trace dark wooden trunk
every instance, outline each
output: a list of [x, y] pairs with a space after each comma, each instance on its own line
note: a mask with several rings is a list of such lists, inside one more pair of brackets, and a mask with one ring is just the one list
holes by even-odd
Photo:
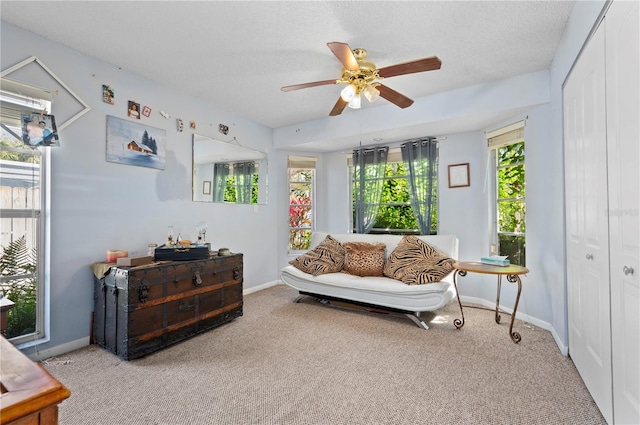
[[135, 267], [113, 267], [103, 279], [94, 279], [94, 342], [125, 360], [131, 360], [148, 354], [235, 319], [243, 314], [243, 258], [242, 254], [232, 254], [228, 256], [214, 256], [204, 260], [180, 261], [168, 261]]

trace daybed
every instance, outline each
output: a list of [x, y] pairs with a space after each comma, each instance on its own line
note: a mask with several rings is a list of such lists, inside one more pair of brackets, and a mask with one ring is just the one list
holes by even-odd
[[[420, 312], [437, 310], [449, 303], [456, 295], [451, 272], [437, 282], [421, 284], [408, 284], [400, 280], [383, 276], [358, 276], [339, 271], [314, 275], [303, 271], [293, 265], [288, 265], [281, 270], [281, 279], [287, 285], [299, 291], [301, 295], [310, 295], [325, 301], [341, 300], [360, 305], [378, 308], [404, 314], [419, 326], [428, 329], [427, 325], [420, 317]], [[356, 233], [342, 234], [315, 232], [312, 236], [310, 253], [329, 236], [343, 246], [348, 242], [384, 243], [386, 247], [384, 254], [385, 264], [400, 242], [407, 240], [398, 235], [354, 234]], [[454, 235], [416, 236], [450, 259], [449, 265], [458, 258], [458, 238]]]

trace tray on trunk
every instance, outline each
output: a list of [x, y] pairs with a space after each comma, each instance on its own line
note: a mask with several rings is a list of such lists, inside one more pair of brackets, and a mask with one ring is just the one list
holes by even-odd
[[155, 248], [155, 252], [154, 261], [173, 261], [194, 260], [205, 259], [209, 258], [209, 248], [206, 246], [197, 246], [193, 245], [187, 246], [172, 246], [162, 245], [159, 247]]

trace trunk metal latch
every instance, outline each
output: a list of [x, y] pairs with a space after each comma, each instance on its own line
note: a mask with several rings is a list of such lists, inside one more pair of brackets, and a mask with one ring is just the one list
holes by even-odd
[[202, 279], [200, 273], [200, 271], [195, 271], [193, 277], [193, 281], [194, 285], [198, 286], [202, 284]]
[[146, 285], [141, 285], [138, 289], [138, 296], [141, 303], [145, 303], [148, 299], [148, 297], [149, 287]]

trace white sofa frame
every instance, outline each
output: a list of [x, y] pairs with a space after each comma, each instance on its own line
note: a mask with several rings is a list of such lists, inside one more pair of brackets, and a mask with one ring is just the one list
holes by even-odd
[[[439, 282], [420, 285], [408, 285], [400, 281], [385, 277], [362, 277], [341, 273], [331, 273], [315, 276], [305, 273], [290, 264], [281, 270], [281, 278], [282, 282], [298, 291], [301, 296], [312, 296], [328, 304], [332, 301], [340, 301], [402, 314], [424, 329], [428, 329], [427, 325], [420, 317], [421, 312], [438, 310], [446, 305], [457, 296], [451, 273]], [[350, 241], [375, 243], [380, 242], [386, 245], [386, 258], [393, 251], [402, 238], [401, 235], [340, 233], [314, 232], [311, 241], [311, 250], [330, 235], [341, 243]], [[417, 237], [457, 261], [459, 241], [455, 235], [429, 235]], [[296, 301], [300, 301], [300, 296]]]

